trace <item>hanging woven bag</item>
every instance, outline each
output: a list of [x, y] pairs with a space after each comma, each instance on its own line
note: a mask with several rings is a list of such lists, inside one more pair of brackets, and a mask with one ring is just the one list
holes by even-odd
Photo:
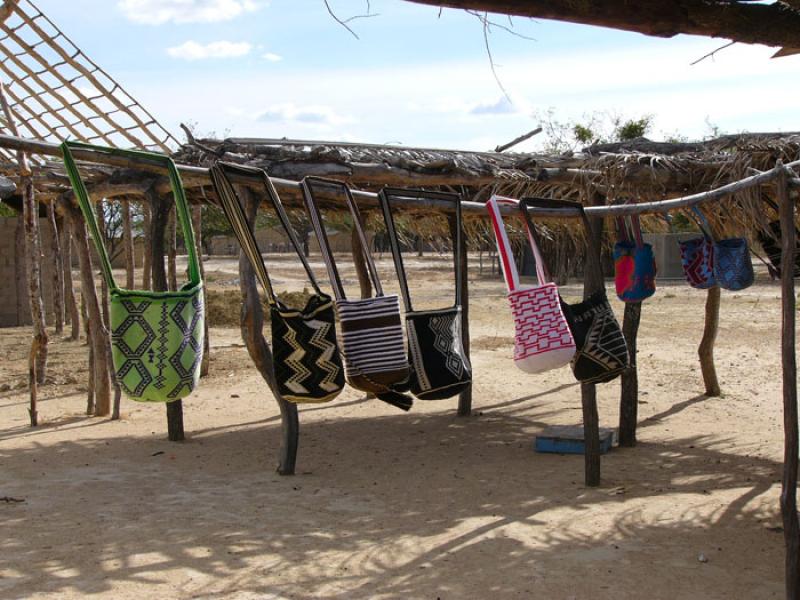
[[694, 206], [690, 214], [701, 230], [701, 236], [679, 242], [682, 266], [686, 279], [690, 286], [699, 289], [707, 289], [717, 285], [714, 264], [715, 260], [714, 251], [714, 240], [709, 225], [703, 214]]
[[[262, 169], [218, 161], [211, 169], [212, 182], [226, 217], [266, 294], [270, 312], [273, 367], [280, 395], [286, 400], [296, 403], [320, 403], [332, 400], [341, 393], [344, 386], [344, 372], [336, 340], [334, 305], [331, 297], [321, 291], [302, 249], [273, 183]], [[262, 256], [231, 180], [231, 176], [250, 179], [262, 185], [280, 223], [303, 267], [314, 291], [303, 309], [289, 308], [276, 296]]]
[[754, 271], [748, 243], [745, 238], [729, 238], [714, 242], [714, 266], [715, 278], [719, 286], [730, 291], [739, 291], [750, 287], [754, 282]]
[[[341, 329], [342, 352], [347, 382], [356, 389], [375, 394], [377, 398], [404, 410], [409, 410], [414, 400], [402, 393], [408, 389], [410, 381], [410, 372], [406, 351], [398, 296], [384, 294], [369, 247], [359, 209], [348, 186], [338, 181], [315, 177], [305, 177], [302, 182], [302, 189], [308, 211], [334, 291], [336, 310]], [[347, 300], [319, 208], [318, 195], [323, 188], [330, 194], [343, 194], [361, 245], [362, 255], [376, 295], [370, 298], [355, 300]]]
[[[127, 395], [136, 401], [155, 402], [169, 402], [188, 396], [196, 387], [199, 380], [204, 341], [204, 321], [203, 286], [188, 207], [178, 170], [170, 157], [157, 153], [109, 148], [74, 142], [65, 142], [61, 147], [67, 172], [100, 260], [102, 274], [109, 288], [112, 360], [117, 380]], [[86, 150], [113, 156], [142, 159], [166, 167], [188, 256], [188, 283], [176, 292], [159, 292], [121, 289], [117, 286], [92, 205], [72, 154], [71, 149]]]
[[[462, 343], [462, 318], [461, 285], [463, 276], [460, 259], [463, 241], [461, 206], [461, 196], [457, 194], [405, 189], [384, 188], [379, 194], [379, 200], [383, 213], [405, 309], [405, 318], [410, 358], [411, 376], [411, 394], [426, 401], [450, 398], [467, 389], [472, 380], [472, 369]], [[455, 212], [454, 250], [455, 300], [453, 307], [441, 309], [417, 311], [413, 309], [401, 251], [391, 207], [392, 199], [409, 198], [434, 200], [451, 204]]]
[[486, 204], [493, 226], [515, 328], [514, 362], [517, 367], [528, 373], [538, 373], [561, 367], [570, 363], [576, 351], [576, 345], [562, 309], [556, 283], [549, 282], [542, 257], [534, 237], [529, 233], [528, 239], [536, 263], [537, 285], [526, 288], [520, 285], [519, 276], [511, 245], [501, 216], [500, 205], [517, 206], [518, 200], [494, 195]]
[[643, 241], [638, 215], [634, 215], [628, 219], [621, 217], [617, 219], [617, 230], [619, 238], [614, 247], [613, 255], [615, 267], [615, 285], [618, 298], [625, 302], [640, 302], [652, 296], [655, 292], [656, 263], [652, 245]]
[[[562, 306], [577, 348], [571, 364], [575, 378], [583, 383], [603, 383], [613, 380], [629, 366], [629, 356], [627, 346], [621, 329], [608, 300], [604, 288], [595, 292], [580, 302], [572, 305], [562, 302]], [[525, 198], [520, 201], [519, 207], [530, 238], [535, 240], [535, 230], [528, 208], [563, 209], [571, 209], [577, 212], [582, 222], [587, 240], [591, 238], [591, 228], [581, 203], [562, 200], [534, 198]], [[600, 269], [599, 256], [587, 251], [586, 268]]]

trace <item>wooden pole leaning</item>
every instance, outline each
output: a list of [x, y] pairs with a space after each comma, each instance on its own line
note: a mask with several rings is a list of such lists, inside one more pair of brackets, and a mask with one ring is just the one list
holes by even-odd
[[[460, 253], [455, 258], [459, 263], [459, 267], [462, 274], [460, 283], [461, 287], [461, 295], [462, 343], [465, 355], [471, 364], [470, 349], [469, 308], [469, 293], [468, 252], [466, 239], [461, 244]], [[463, 417], [470, 416], [472, 408], [472, 394], [473, 384], [471, 383], [459, 396], [458, 402], [457, 415]], [[455, 241], [458, 234], [457, 228], [458, 224], [455, 214], [448, 214], [447, 217], [450, 233], [455, 245]], [[474, 380], [474, 364], [473, 366], [473, 382]]]
[[642, 306], [642, 302], [630, 302], [625, 304], [622, 330], [629, 351], [629, 366], [621, 375], [620, 409], [619, 422], [619, 447], [634, 447], [637, 441], [636, 435], [638, 420], [638, 379], [637, 356], [637, 342]]
[[784, 465], [780, 500], [786, 549], [785, 566], [786, 597], [790, 600], [800, 600], [800, 524], [797, 511], [798, 454], [800, 448], [798, 437], [797, 373], [796, 354], [796, 307], [794, 273], [796, 242], [795, 207], [789, 195], [787, 174], [784, 170], [778, 178], [778, 194], [780, 215], [782, 252], [781, 257], [782, 335], [782, 372], [784, 419]]
[[[592, 383], [581, 383], [581, 397], [583, 417], [585, 470], [585, 485], [589, 487], [600, 486], [601, 470], [599, 424], [599, 417], [596, 393], [596, 385]], [[600, 257], [602, 242], [603, 219], [596, 217], [588, 217], [590, 228], [587, 232], [586, 255], [584, 270], [584, 300], [604, 287], [604, 282]], [[588, 206], [596, 206], [604, 204], [605, 199], [595, 192], [588, 192]]]
[[[144, 194], [151, 212], [150, 227], [150, 247], [146, 250], [150, 251], [151, 263], [152, 289], [158, 292], [165, 292], [169, 289], [167, 273], [165, 265], [165, 237], [170, 211], [173, 205], [172, 196], [163, 196], [158, 193], [154, 186]], [[182, 399], [166, 403], [166, 408], [168, 435], [169, 441], [185, 441]]]

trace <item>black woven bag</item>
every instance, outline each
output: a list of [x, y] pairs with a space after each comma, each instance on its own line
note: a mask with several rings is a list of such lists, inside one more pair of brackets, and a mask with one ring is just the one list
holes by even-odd
[[[341, 330], [342, 351], [346, 380], [353, 387], [376, 395], [378, 399], [406, 411], [413, 405], [413, 398], [402, 393], [409, 389], [410, 371], [407, 358], [398, 296], [384, 293], [370, 250], [361, 215], [352, 193], [347, 185], [339, 181], [307, 176], [302, 182], [302, 188], [311, 223], [318, 241], [336, 299], [335, 304]], [[375, 292], [375, 297], [352, 300], [347, 299], [329, 241], [318, 201], [325, 187], [328, 195], [343, 196], [360, 243], [362, 255]]]
[[[462, 343], [462, 309], [461, 284], [463, 275], [460, 258], [463, 241], [461, 210], [461, 198], [459, 194], [404, 189], [384, 188], [379, 195], [379, 202], [383, 212], [392, 253], [397, 273], [404, 305], [411, 369], [411, 391], [418, 399], [433, 400], [450, 398], [464, 391], [472, 382], [472, 369]], [[407, 279], [391, 207], [391, 201], [396, 198], [411, 198], [437, 200], [454, 203], [456, 228], [454, 243], [455, 299], [453, 307], [441, 309], [418, 311], [413, 310]]]
[[[571, 364], [575, 378], [582, 383], [601, 383], [610, 381], [618, 377], [629, 365], [629, 356], [627, 346], [621, 329], [608, 300], [605, 289], [593, 293], [581, 302], [570, 305], [561, 300], [562, 308], [574, 338], [577, 350]], [[562, 200], [531, 198], [520, 200], [520, 209], [532, 235], [536, 235], [534, 227], [527, 209], [531, 207], [538, 208], [571, 208], [578, 211], [589, 240], [591, 228], [581, 203]], [[587, 255], [587, 264], [585, 268], [589, 268], [589, 261], [598, 261], [589, 251]]]
[[[270, 309], [273, 367], [280, 394], [284, 399], [297, 403], [318, 403], [330, 401], [340, 394], [344, 386], [344, 371], [336, 340], [334, 305], [332, 298], [320, 290], [276, 191], [267, 174], [260, 169], [218, 161], [211, 169], [212, 181], [224, 211], [241, 246], [265, 291]], [[315, 293], [309, 299], [303, 310], [286, 307], [275, 295], [262, 257], [230, 180], [231, 175], [250, 178], [262, 182], [283, 228], [302, 263]]]

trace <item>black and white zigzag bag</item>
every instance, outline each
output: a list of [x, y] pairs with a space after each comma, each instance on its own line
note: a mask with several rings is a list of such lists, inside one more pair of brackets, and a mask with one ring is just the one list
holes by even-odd
[[[398, 296], [384, 294], [373, 259], [371, 255], [360, 212], [349, 188], [342, 182], [315, 177], [306, 177], [302, 182], [303, 193], [311, 220], [331, 282], [336, 300], [336, 310], [340, 321], [342, 345], [346, 380], [354, 388], [375, 394], [379, 399], [407, 411], [414, 401], [402, 393], [408, 389], [410, 373], [406, 352]], [[320, 193], [330, 195], [339, 195], [343, 194], [361, 245], [362, 253], [375, 293], [375, 297], [356, 300], [347, 300], [316, 198]]]
[[[465, 390], [472, 382], [472, 369], [462, 343], [462, 298], [461, 293], [462, 273], [460, 257], [463, 241], [460, 195], [451, 193], [385, 188], [378, 195], [383, 213], [405, 308], [406, 327], [411, 363], [411, 392], [420, 399], [433, 400], [450, 398]], [[417, 311], [413, 309], [396, 228], [391, 209], [392, 198], [419, 198], [441, 200], [454, 203], [456, 227], [454, 243], [455, 298], [454, 306], [443, 309]]]
[[[321, 291], [302, 250], [275, 188], [266, 173], [260, 169], [218, 161], [211, 169], [212, 181], [224, 212], [242, 248], [265, 291], [270, 309], [272, 345], [274, 370], [281, 397], [295, 403], [320, 403], [332, 400], [341, 393], [344, 386], [344, 372], [336, 338], [334, 306], [332, 298]], [[263, 259], [230, 179], [231, 175], [250, 178], [262, 182], [282, 226], [303, 265], [314, 291], [303, 310], [286, 307], [275, 294]]]

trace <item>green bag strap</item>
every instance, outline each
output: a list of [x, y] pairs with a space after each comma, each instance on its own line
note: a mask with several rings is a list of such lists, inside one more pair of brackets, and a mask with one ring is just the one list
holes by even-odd
[[163, 154], [139, 150], [127, 150], [94, 145], [75, 141], [65, 141], [61, 146], [65, 166], [74, 191], [101, 260], [102, 272], [111, 291], [119, 289], [114, 280], [111, 266], [90, 200], [88, 192], [72, 155], [71, 149], [88, 150], [106, 155], [127, 158], [138, 158], [166, 166], [174, 198], [178, 219], [181, 225], [188, 257], [188, 268], [189, 282], [194, 286], [201, 284], [200, 270], [192, 224], [185, 193], [177, 167], [171, 157]]

